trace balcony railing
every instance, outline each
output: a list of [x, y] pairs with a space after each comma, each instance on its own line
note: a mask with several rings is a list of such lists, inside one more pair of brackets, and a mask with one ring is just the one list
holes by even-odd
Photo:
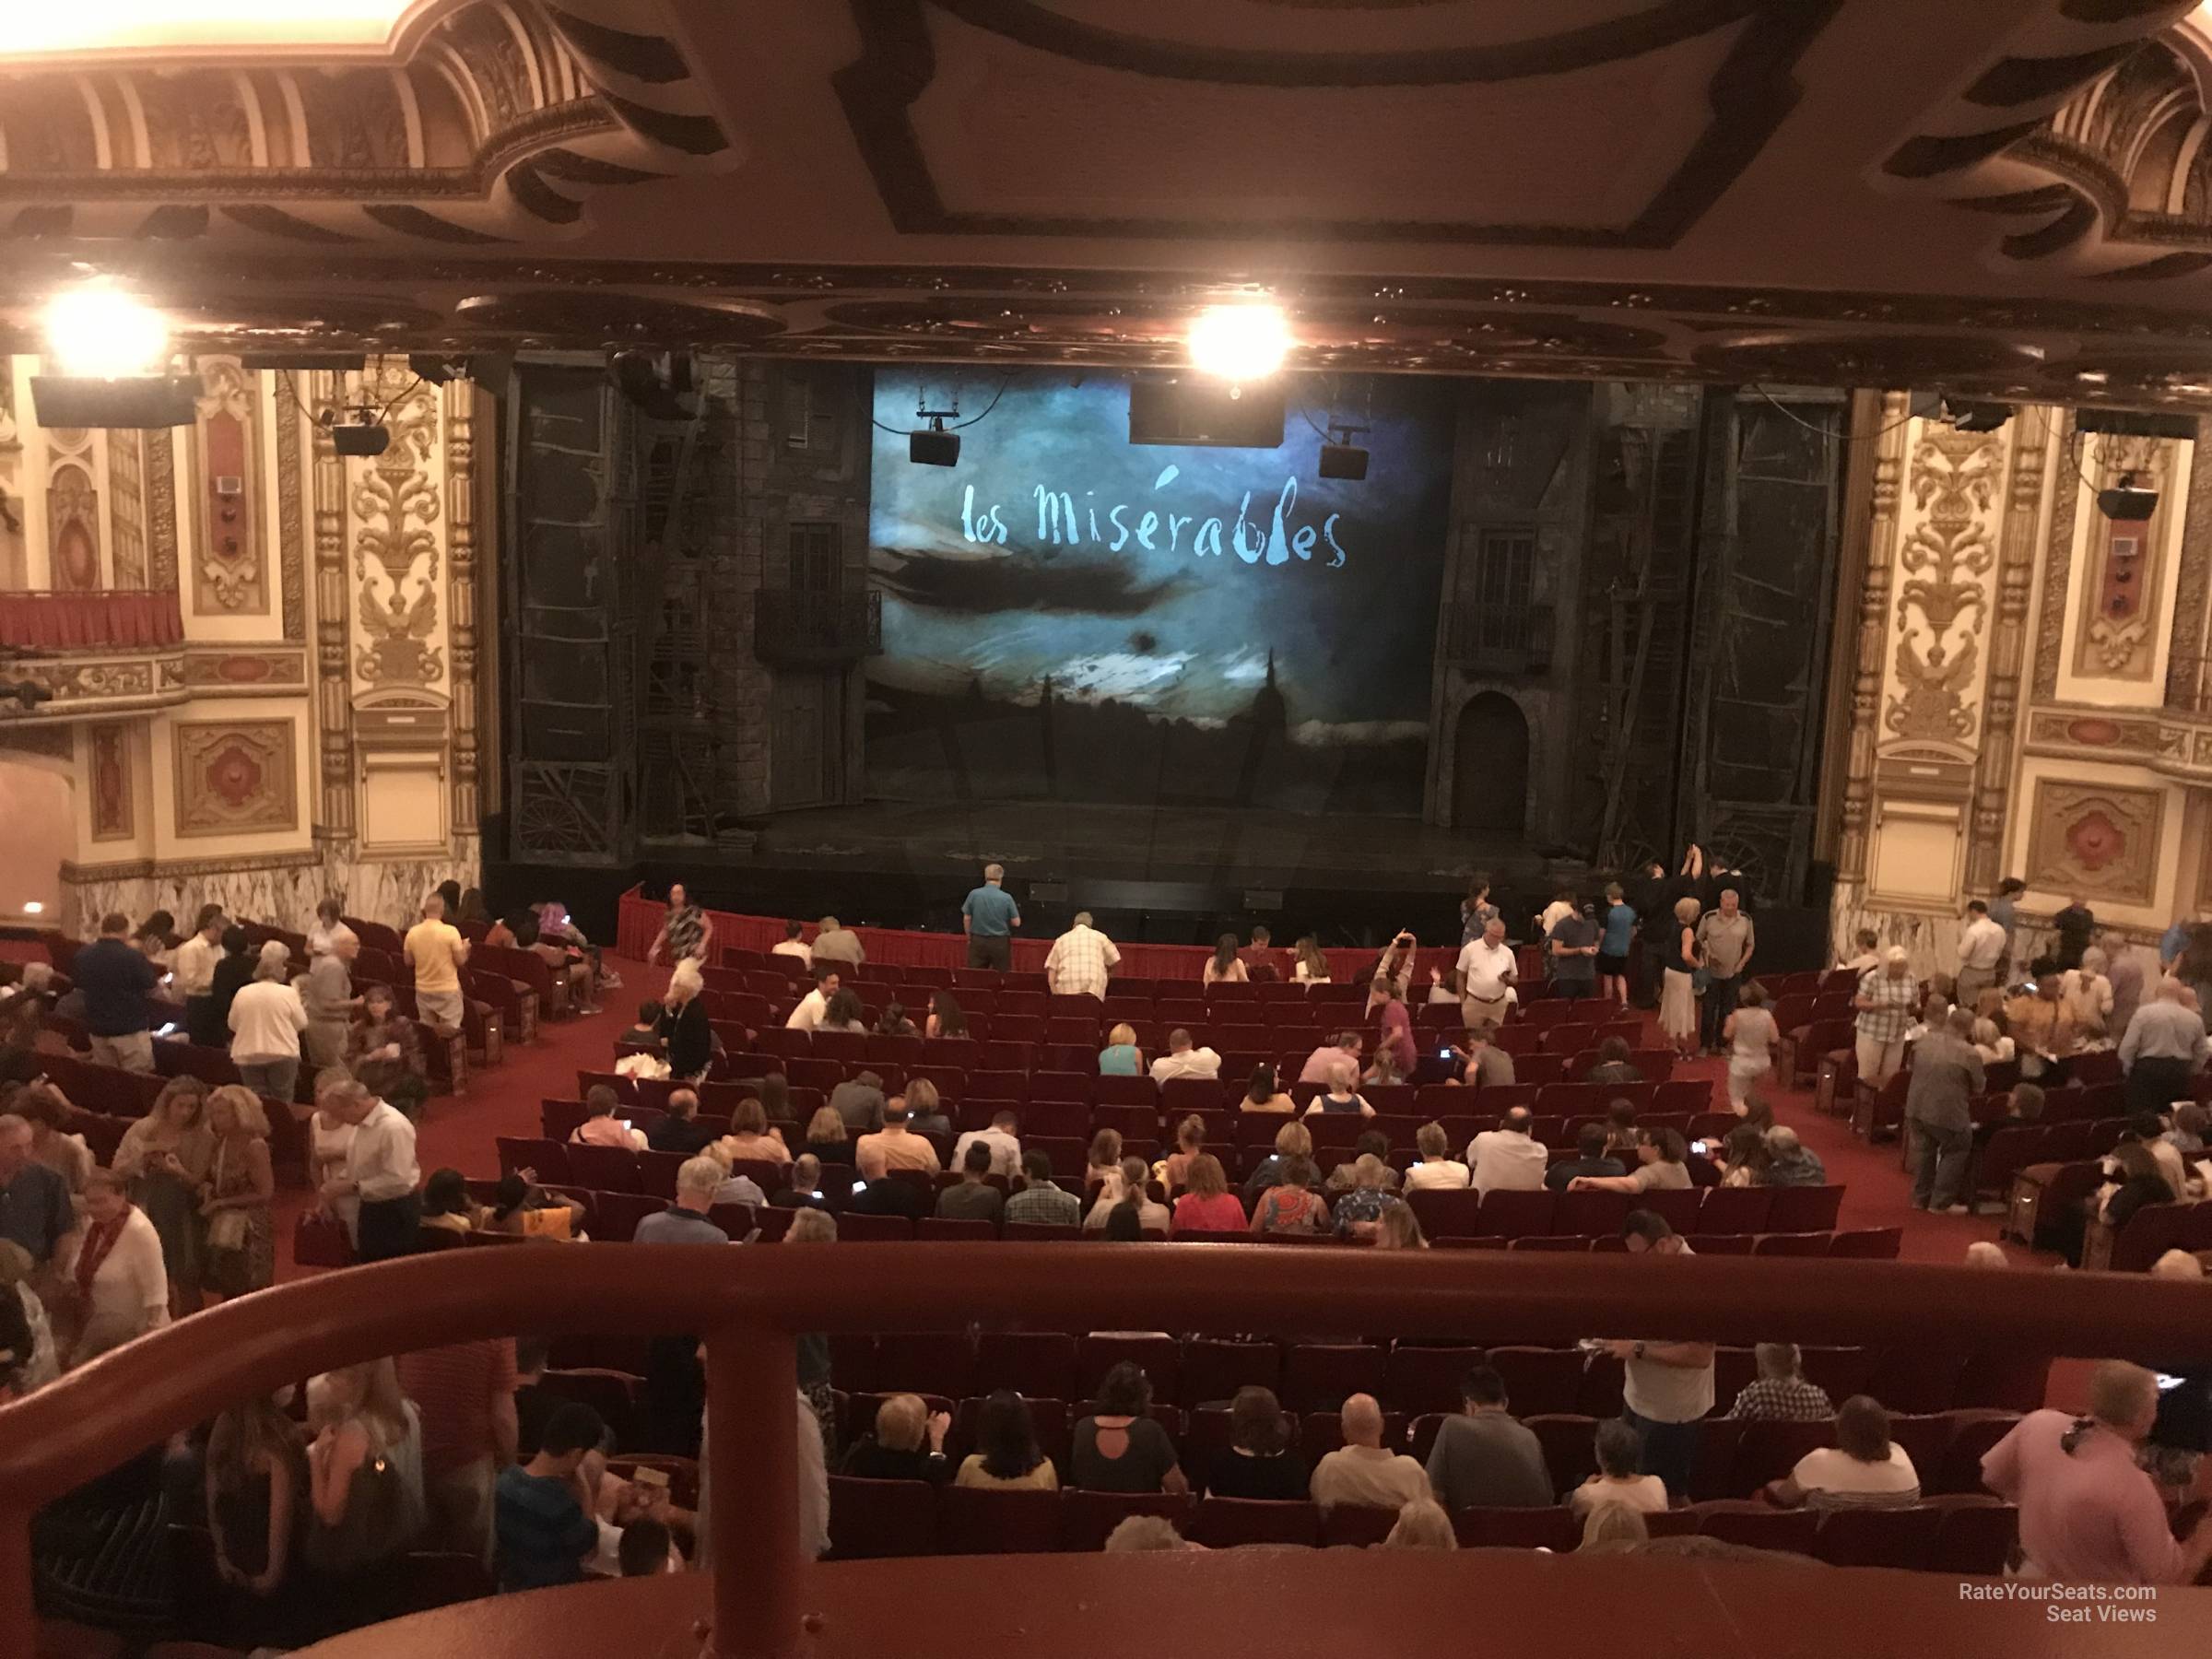
[[881, 650], [881, 595], [878, 592], [851, 593], [763, 587], [756, 594], [754, 641], [756, 657], [771, 666], [824, 667], [854, 663]]
[[1553, 650], [1554, 609], [1549, 604], [1501, 606], [1464, 601], [1451, 607], [1447, 643], [1449, 660], [1455, 666], [1471, 673], [1495, 675], [1540, 672], [1549, 667]]
[[[29, 1525], [39, 1509], [157, 1442], [310, 1373], [485, 1335], [705, 1333], [708, 1504], [713, 1630], [708, 1650], [719, 1659], [791, 1659], [812, 1649], [808, 1608], [841, 1580], [805, 1559], [799, 1530], [794, 1334], [985, 1328], [1286, 1330], [1350, 1337], [1512, 1331], [1519, 1341], [1565, 1343], [1595, 1334], [1752, 1344], [1783, 1333], [1805, 1344], [1858, 1345], [1924, 1333], [1950, 1344], [2132, 1359], [2174, 1371], [2212, 1362], [2212, 1288], [2139, 1275], [2008, 1273], [1916, 1265], [1717, 1256], [1677, 1260], [1539, 1254], [1490, 1263], [1453, 1252], [1286, 1253], [1259, 1245], [835, 1244], [739, 1251], [613, 1243], [445, 1253], [355, 1269], [236, 1299], [128, 1344], [0, 1411], [0, 1655], [36, 1652]], [[582, 1635], [571, 1648], [530, 1647], [538, 1658], [594, 1650]], [[511, 1653], [488, 1621], [480, 1653]]]
[[175, 591], [125, 589], [91, 592], [26, 590], [0, 592], [0, 647], [42, 652], [146, 649], [178, 644], [183, 638], [179, 595]]

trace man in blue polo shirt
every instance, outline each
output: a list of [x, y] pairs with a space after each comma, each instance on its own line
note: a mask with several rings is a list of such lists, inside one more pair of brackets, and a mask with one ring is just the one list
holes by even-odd
[[1005, 971], [1010, 968], [1010, 934], [1022, 924], [1016, 901], [1003, 889], [1004, 867], [994, 862], [984, 868], [984, 885], [971, 891], [962, 906], [962, 927], [968, 938], [967, 966]]
[[83, 999], [93, 1061], [140, 1073], [155, 1071], [148, 996], [160, 984], [161, 970], [130, 943], [128, 917], [112, 912], [100, 922], [101, 938], [77, 951], [68, 971]]

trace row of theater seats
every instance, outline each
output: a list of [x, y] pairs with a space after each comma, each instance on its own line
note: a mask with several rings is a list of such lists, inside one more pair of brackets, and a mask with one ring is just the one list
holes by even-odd
[[[1397, 1519], [1394, 1512], [1342, 1505], [1324, 1512], [1310, 1502], [1269, 1502], [1213, 1497], [1133, 1496], [1077, 1490], [1049, 1492], [935, 1487], [917, 1481], [871, 1481], [833, 1475], [830, 1480], [830, 1530], [833, 1559], [1097, 1551], [1118, 1523], [1131, 1515], [1163, 1515], [1190, 1541], [1215, 1548], [1256, 1545], [1324, 1547], [1378, 1545]], [[1652, 1537], [1699, 1534], [1740, 1546], [1803, 1554], [1832, 1564], [1928, 1571], [1954, 1576], [1994, 1576], [2003, 1571], [2018, 1535], [2017, 1512], [1993, 1498], [1976, 1494], [1937, 1499], [1903, 1511], [1778, 1511], [1761, 1502], [1720, 1500], [1646, 1517]], [[1564, 1553], [1578, 1547], [1583, 1524], [1568, 1509], [1463, 1510], [1452, 1517], [1462, 1547], [1527, 1547]]]
[[[1218, 1078], [1177, 1078], [1158, 1084], [1148, 1077], [1102, 1077], [1076, 1070], [1005, 1071], [926, 1062], [909, 1066], [874, 1063], [725, 1055], [729, 1064], [699, 1088], [703, 1111], [725, 1114], [746, 1097], [759, 1098], [760, 1080], [781, 1075], [797, 1100], [803, 1090], [818, 1100], [865, 1071], [875, 1076], [887, 1093], [900, 1093], [913, 1080], [927, 1080], [948, 1109], [971, 1106], [975, 1122], [962, 1126], [982, 1126], [996, 1111], [1034, 1106], [1068, 1106], [1155, 1113], [1172, 1121], [1188, 1112], [1242, 1114], [1250, 1071], [1238, 1077], [1225, 1065]], [[1362, 1084], [1357, 1092], [1381, 1116], [1472, 1114], [1496, 1117], [1515, 1107], [1547, 1115], [1603, 1113], [1618, 1100], [1641, 1111], [1697, 1112], [1713, 1104], [1714, 1082], [1704, 1079], [1595, 1083], [1553, 1077], [1474, 1087], [1453, 1083]], [[579, 1067], [579, 1094], [599, 1086], [612, 1088], [621, 1102], [659, 1111], [680, 1083]], [[1302, 1111], [1324, 1092], [1324, 1084], [1296, 1081], [1297, 1068], [1288, 1056], [1253, 1062], [1278, 1065], [1279, 1086]], [[1118, 1126], [1111, 1118], [1097, 1126]]]

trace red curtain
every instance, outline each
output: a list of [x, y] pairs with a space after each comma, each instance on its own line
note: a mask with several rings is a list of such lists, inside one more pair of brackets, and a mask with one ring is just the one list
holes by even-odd
[[40, 650], [164, 646], [178, 643], [183, 637], [179, 597], [175, 592], [129, 591], [75, 593], [40, 591], [0, 594], [0, 644]]

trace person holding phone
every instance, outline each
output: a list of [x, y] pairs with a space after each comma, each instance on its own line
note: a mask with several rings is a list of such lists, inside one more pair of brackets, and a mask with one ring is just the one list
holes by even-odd
[[1456, 966], [1461, 986], [1463, 1017], [1470, 1030], [1483, 1024], [1494, 1028], [1503, 1023], [1517, 974], [1517, 959], [1505, 942], [1503, 919], [1494, 915], [1487, 922], [1482, 936], [1462, 949]]

